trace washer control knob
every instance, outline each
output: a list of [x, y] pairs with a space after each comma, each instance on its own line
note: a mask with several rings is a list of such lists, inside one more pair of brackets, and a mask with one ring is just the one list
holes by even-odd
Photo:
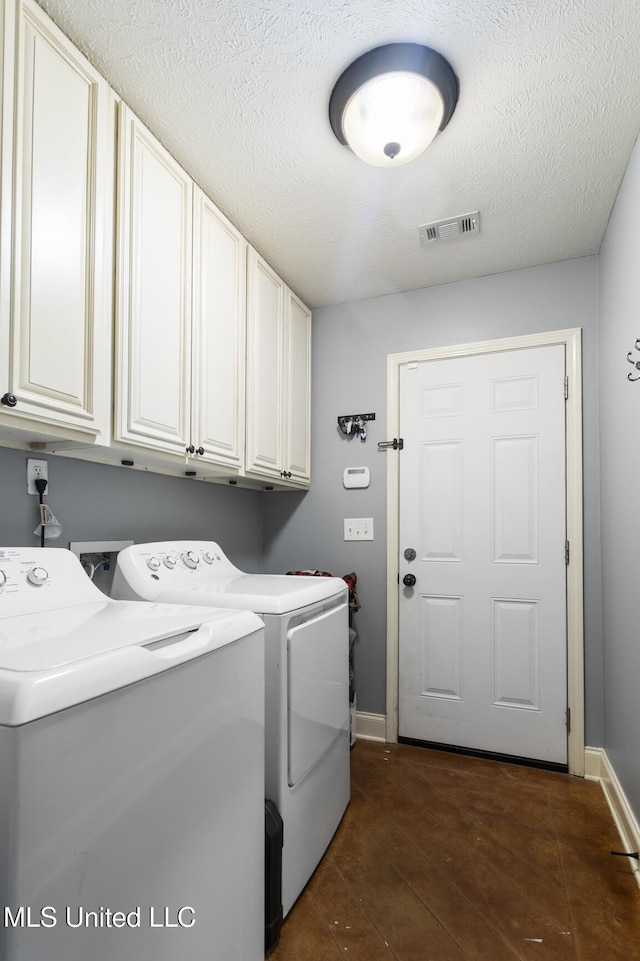
[[155, 571], [159, 570], [160, 564], [160, 560], [155, 556], [147, 559], [147, 565], [150, 570]]
[[204, 552], [203, 557], [204, 561], [208, 564], [212, 564], [214, 560], [214, 555], [209, 552]]
[[192, 569], [192, 570], [196, 568], [199, 562], [199, 558], [197, 554], [193, 551], [188, 551], [183, 554], [182, 557], [183, 562], [187, 568]]
[[27, 573], [27, 579], [30, 584], [36, 587], [42, 586], [48, 578], [48, 573], [43, 567], [36, 567]]
[[175, 568], [176, 564], [176, 559], [173, 555], [168, 555], [163, 558], [163, 562], [165, 566], [169, 569]]
[[7, 577], [4, 571], [0, 570], [0, 590], [2, 590], [5, 586], [7, 581]]

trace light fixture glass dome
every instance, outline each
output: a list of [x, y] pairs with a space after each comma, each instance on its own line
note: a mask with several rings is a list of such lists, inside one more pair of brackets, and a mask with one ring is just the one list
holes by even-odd
[[353, 152], [365, 162], [378, 166], [397, 166], [415, 159], [432, 141], [439, 129], [444, 113], [443, 99], [437, 87], [426, 78], [413, 73], [389, 73], [372, 79], [356, 91], [344, 110], [342, 125], [346, 139]]
[[435, 51], [419, 44], [390, 44], [370, 50], [352, 63], [339, 78], [333, 90], [329, 105], [329, 115], [332, 128], [339, 141], [349, 146], [358, 157], [369, 164], [385, 167], [402, 165], [418, 157], [450, 120], [458, 98], [458, 80], [449, 63]]

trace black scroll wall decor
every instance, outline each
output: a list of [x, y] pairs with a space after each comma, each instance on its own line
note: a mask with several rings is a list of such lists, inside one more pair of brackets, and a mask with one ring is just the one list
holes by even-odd
[[[635, 360], [634, 362], [632, 351], [627, 352], [627, 358], [628, 362], [632, 364], [638, 372], [635, 377], [632, 372], [628, 372], [627, 379], [633, 382], [640, 380], [640, 360]], [[634, 346], [636, 351], [640, 351], [640, 339], [636, 339]]]

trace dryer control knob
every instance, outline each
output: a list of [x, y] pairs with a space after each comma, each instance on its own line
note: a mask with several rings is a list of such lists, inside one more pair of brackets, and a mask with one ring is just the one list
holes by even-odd
[[169, 569], [175, 568], [176, 562], [176, 557], [168, 555], [163, 558], [163, 562], [165, 566]]
[[183, 563], [190, 569], [195, 569], [199, 562], [199, 557], [194, 551], [185, 552], [182, 556]]
[[48, 578], [48, 573], [43, 567], [36, 567], [27, 573], [27, 579], [30, 584], [37, 587], [42, 586]]
[[2, 590], [6, 584], [7, 578], [7, 577], [4, 571], [0, 570], [0, 590]]
[[155, 571], [159, 569], [161, 561], [156, 557], [152, 557], [147, 560], [147, 565], [150, 570]]
[[204, 552], [203, 557], [204, 561], [208, 564], [212, 564], [214, 560], [214, 555], [209, 552]]

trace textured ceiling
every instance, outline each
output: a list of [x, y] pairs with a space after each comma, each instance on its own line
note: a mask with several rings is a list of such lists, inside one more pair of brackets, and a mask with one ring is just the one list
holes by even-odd
[[[312, 308], [597, 253], [613, 203], [640, 126], [640, 2], [634, 0], [317, 0], [40, 0], [43, 7], [274, 268]], [[337, 77], [352, 60], [370, 48], [389, 42], [421, 42], [435, 48], [450, 61], [460, 80], [460, 98], [452, 120], [422, 157], [394, 170], [367, 167], [335, 139], [328, 122], [328, 100]], [[421, 248], [418, 225], [477, 210], [481, 213], [481, 234]]]

